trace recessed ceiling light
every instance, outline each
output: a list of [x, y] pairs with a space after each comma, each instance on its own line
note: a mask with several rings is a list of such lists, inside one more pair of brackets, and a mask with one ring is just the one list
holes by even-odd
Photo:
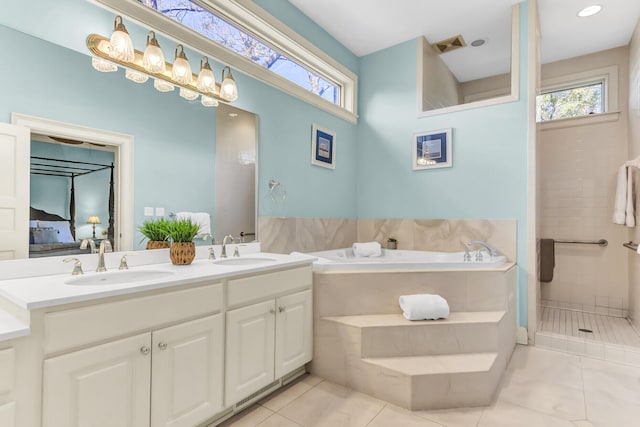
[[485, 44], [485, 40], [483, 39], [478, 39], [471, 42], [470, 45], [474, 47], [478, 47], [481, 46]]
[[586, 17], [591, 16], [596, 14], [602, 10], [602, 6], [600, 5], [592, 5], [584, 8], [580, 10], [577, 14], [579, 17]]
[[239, 115], [236, 113], [229, 113], [229, 116], [232, 117], [236, 117]]

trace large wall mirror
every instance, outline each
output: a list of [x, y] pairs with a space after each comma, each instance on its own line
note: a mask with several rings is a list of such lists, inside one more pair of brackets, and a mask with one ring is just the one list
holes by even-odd
[[472, 18], [450, 29], [456, 33], [440, 41], [440, 33], [433, 36], [433, 41], [423, 36], [418, 41], [418, 117], [424, 117], [518, 100], [519, 26], [519, 5], [512, 1], [507, 0], [500, 6], [495, 6], [489, 16], [481, 22], [473, 22]]

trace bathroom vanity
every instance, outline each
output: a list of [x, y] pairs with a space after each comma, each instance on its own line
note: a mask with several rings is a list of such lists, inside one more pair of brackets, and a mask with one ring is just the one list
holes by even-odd
[[217, 264], [206, 259], [198, 259], [190, 266], [163, 264], [141, 265], [122, 272], [90, 273], [74, 278], [69, 273], [0, 281], [1, 308], [14, 322], [13, 338], [8, 333], [0, 344], [0, 425], [21, 427], [120, 426], [194, 426], [223, 419], [303, 373], [312, 356], [312, 257], [255, 253], [244, 261]]

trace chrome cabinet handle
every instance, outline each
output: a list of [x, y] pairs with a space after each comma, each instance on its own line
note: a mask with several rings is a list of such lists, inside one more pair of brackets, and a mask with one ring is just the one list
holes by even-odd
[[148, 355], [150, 353], [151, 349], [147, 346], [142, 346], [140, 349], [141, 354], [146, 355]]
[[281, 313], [285, 311], [285, 307], [281, 306], [280, 306], [278, 310], [279, 310], [280, 314]]
[[160, 342], [158, 345], [158, 346], [160, 349], [161, 350], [166, 350], [167, 346], [168, 346], [167, 343], [163, 342]]

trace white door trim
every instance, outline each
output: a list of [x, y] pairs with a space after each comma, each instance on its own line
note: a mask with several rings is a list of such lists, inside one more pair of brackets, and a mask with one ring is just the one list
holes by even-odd
[[11, 116], [12, 124], [28, 127], [34, 133], [98, 143], [110, 146], [115, 148], [114, 163], [116, 172], [114, 176], [115, 184], [115, 211], [119, 213], [114, 220], [114, 236], [116, 247], [119, 251], [133, 250], [133, 220], [134, 216], [133, 207], [133, 136], [99, 129], [86, 127], [13, 112]]

